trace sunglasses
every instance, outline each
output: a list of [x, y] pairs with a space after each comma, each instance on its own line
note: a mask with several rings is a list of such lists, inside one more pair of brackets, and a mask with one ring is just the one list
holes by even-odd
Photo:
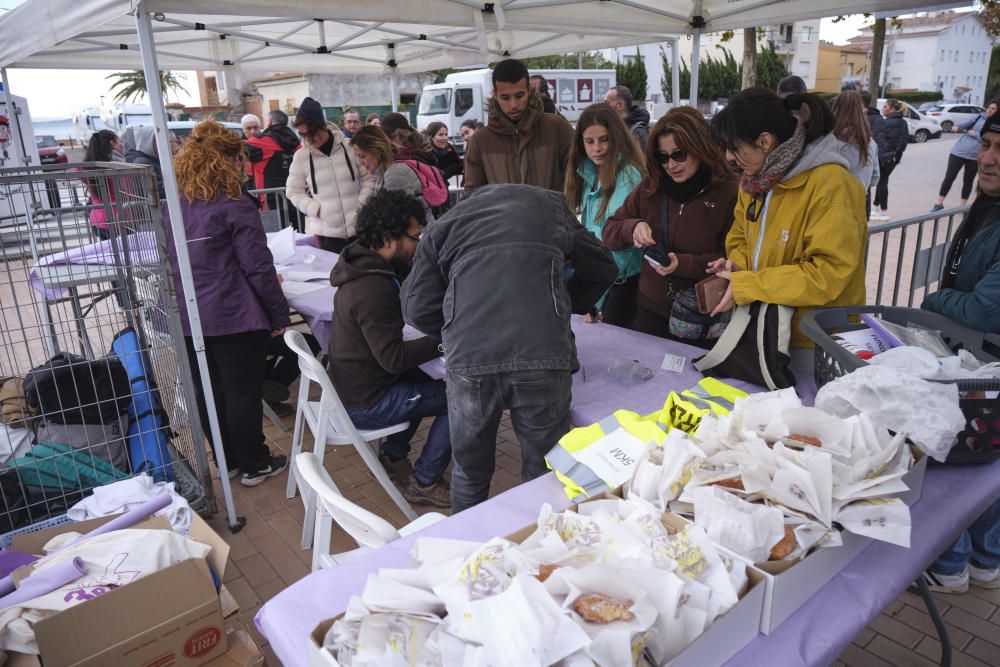
[[657, 151], [654, 153], [655, 157], [659, 163], [664, 164], [671, 160], [677, 163], [683, 163], [688, 157], [688, 151], [681, 149], [677, 149], [669, 154], [661, 151]]
[[752, 222], [758, 222], [763, 211], [764, 205], [764, 198], [760, 196], [754, 196], [747, 210], [747, 217]]

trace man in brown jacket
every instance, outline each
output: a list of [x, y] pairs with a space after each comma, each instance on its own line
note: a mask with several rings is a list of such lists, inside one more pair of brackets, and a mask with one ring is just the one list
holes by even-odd
[[[408, 429], [391, 435], [382, 442], [379, 458], [392, 480], [403, 487], [402, 494], [410, 502], [450, 507], [450, 493], [442, 476], [451, 460], [451, 443], [445, 382], [432, 380], [417, 367], [441, 355], [437, 340], [429, 336], [404, 342], [399, 283], [409, 272], [426, 217], [422, 201], [399, 191], [379, 191], [357, 212], [357, 241], [345, 247], [331, 273], [331, 282], [336, 288], [329, 348], [329, 375], [354, 425], [361, 429], [374, 430], [409, 421]], [[415, 467], [409, 461], [410, 441], [424, 416], [435, 418]]]
[[544, 113], [541, 97], [529, 86], [529, 73], [523, 63], [514, 59], [508, 59], [499, 63], [492, 72], [493, 94], [487, 104], [488, 126], [474, 134], [467, 148], [465, 162], [465, 194], [485, 184], [526, 184], [562, 192], [567, 161], [574, 134], [570, 125], [562, 116]]

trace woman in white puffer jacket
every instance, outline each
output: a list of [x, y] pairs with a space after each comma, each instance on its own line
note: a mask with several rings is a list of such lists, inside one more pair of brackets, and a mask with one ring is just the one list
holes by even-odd
[[357, 210], [375, 190], [376, 180], [356, 159], [336, 125], [327, 121], [319, 103], [307, 96], [300, 107], [293, 123], [303, 140], [303, 147], [294, 154], [286, 186], [286, 193], [292, 204], [306, 215], [305, 232], [317, 235], [321, 249], [339, 253], [355, 236], [355, 216]]

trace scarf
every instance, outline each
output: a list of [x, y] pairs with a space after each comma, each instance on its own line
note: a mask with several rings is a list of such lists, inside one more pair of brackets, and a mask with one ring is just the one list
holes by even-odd
[[779, 145], [767, 155], [760, 172], [755, 175], [743, 174], [741, 185], [744, 190], [756, 198], [762, 198], [778, 184], [800, 158], [805, 148], [805, 122], [808, 118], [808, 107], [803, 106], [801, 110], [792, 113], [797, 119], [795, 131], [789, 139]]
[[707, 187], [712, 178], [711, 168], [703, 163], [696, 173], [684, 182], [676, 182], [661, 169], [660, 182], [660, 188], [668, 198], [681, 203], [685, 203], [694, 197]]

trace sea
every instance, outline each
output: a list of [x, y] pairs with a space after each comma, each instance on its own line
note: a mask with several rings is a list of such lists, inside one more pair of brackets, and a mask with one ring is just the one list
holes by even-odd
[[75, 133], [74, 124], [71, 118], [36, 118], [32, 118], [33, 131], [36, 136], [45, 135], [52, 135], [58, 140], [68, 140], [75, 137]]

